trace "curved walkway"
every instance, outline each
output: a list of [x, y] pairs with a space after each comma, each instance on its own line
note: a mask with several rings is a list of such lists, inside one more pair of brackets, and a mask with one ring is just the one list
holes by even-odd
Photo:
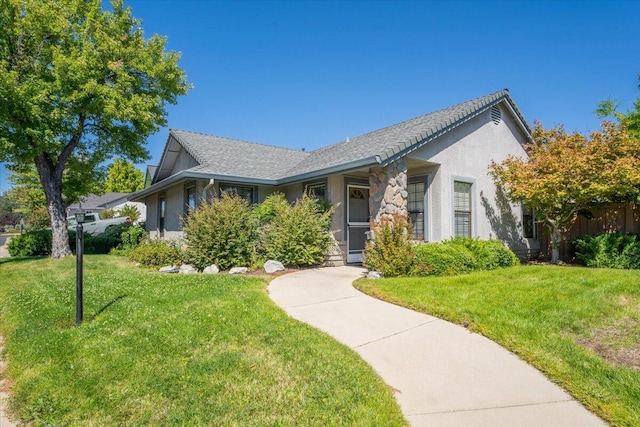
[[413, 426], [572, 426], [581, 427], [606, 425], [603, 421], [589, 412], [570, 396], [535, 369], [492, 341], [451, 323], [366, 296], [352, 287], [352, 282], [361, 277], [366, 270], [355, 267], [337, 267], [302, 271], [278, 277], [271, 282], [268, 289], [271, 298], [291, 316], [328, 333], [360, 354], [393, 389], [404, 414]]

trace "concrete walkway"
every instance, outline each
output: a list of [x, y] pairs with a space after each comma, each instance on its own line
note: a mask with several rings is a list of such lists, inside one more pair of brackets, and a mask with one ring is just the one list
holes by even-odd
[[456, 325], [366, 296], [353, 288], [352, 282], [363, 275], [365, 269], [353, 267], [337, 267], [302, 271], [281, 276], [271, 282], [268, 289], [272, 300], [293, 317], [328, 333], [360, 354], [395, 391], [396, 397], [406, 417], [413, 426], [492, 426], [532, 426], [602, 426], [606, 424], [581, 406], [578, 402], [532, 367], [490, 340]]

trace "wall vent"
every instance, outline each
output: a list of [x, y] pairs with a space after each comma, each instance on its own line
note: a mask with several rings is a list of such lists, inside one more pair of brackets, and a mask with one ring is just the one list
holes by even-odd
[[499, 125], [501, 121], [501, 112], [500, 108], [496, 105], [494, 105], [491, 109], [491, 118], [492, 120], [495, 125]]

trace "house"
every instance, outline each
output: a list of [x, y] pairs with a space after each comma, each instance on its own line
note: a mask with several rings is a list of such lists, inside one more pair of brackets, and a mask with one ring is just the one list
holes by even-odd
[[[141, 220], [146, 219], [146, 204], [139, 202], [133, 202], [128, 200], [130, 193], [107, 192], [101, 195], [90, 194], [81, 198], [80, 200], [83, 210], [88, 213], [94, 212], [100, 213], [106, 209], [112, 209], [116, 210], [128, 205], [132, 205], [136, 207], [140, 213]], [[67, 216], [72, 216], [79, 208], [78, 202], [67, 206]]]
[[520, 256], [526, 257], [539, 252], [539, 243], [533, 223], [533, 213], [518, 204], [511, 206], [487, 173], [491, 160], [499, 162], [509, 155], [526, 156], [523, 145], [531, 141], [530, 128], [507, 89], [488, 95], [308, 152], [180, 130], [171, 130], [150, 186], [132, 195], [131, 200], [144, 202], [147, 207], [147, 228], [152, 236], [172, 238], [181, 236], [181, 218], [203, 198], [208, 199], [224, 191], [233, 190], [253, 203], [261, 202], [272, 192], [282, 192], [292, 202], [307, 189], [337, 206], [332, 225], [343, 263], [360, 262], [370, 221], [398, 212], [411, 216], [414, 239], [437, 242], [457, 236], [501, 239]]

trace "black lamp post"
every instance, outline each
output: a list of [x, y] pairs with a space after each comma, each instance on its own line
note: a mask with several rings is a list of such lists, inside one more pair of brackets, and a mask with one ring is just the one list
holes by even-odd
[[85, 221], [85, 212], [79, 203], [79, 208], [75, 213], [75, 218], [77, 223], [76, 228], [76, 326], [80, 325], [83, 319], [83, 243], [83, 224]]

